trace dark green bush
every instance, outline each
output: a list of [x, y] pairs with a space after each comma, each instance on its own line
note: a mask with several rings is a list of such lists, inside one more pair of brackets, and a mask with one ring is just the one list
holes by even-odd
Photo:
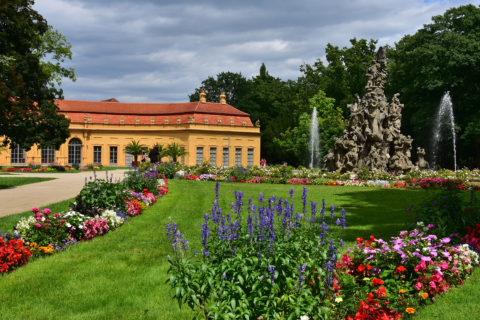
[[110, 209], [123, 208], [123, 193], [125, 189], [124, 185], [120, 183], [113, 183], [100, 179], [96, 179], [96, 180], [88, 182], [80, 192], [75, 199], [75, 201], [71, 206], [73, 210], [92, 217], [98, 214], [101, 209]]
[[155, 167], [159, 174], [163, 175], [168, 179], [173, 179], [177, 170], [177, 164], [169, 162], [165, 162], [167, 163], [161, 163], [157, 165]]
[[470, 198], [463, 192], [452, 186], [441, 192], [436, 194], [418, 207], [411, 206], [406, 210], [416, 210], [416, 221], [434, 225], [434, 233], [440, 237], [447, 237], [453, 234], [458, 234], [459, 238], [465, 235], [468, 226], [472, 226], [480, 222], [480, 208], [476, 202], [473, 191]]

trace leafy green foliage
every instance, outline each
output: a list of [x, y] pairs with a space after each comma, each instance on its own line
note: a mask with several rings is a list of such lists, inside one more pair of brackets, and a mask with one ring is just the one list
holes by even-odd
[[155, 171], [156, 169], [159, 174], [163, 174], [168, 179], [173, 179], [175, 175], [176, 172], [178, 171], [177, 168], [178, 165], [175, 163], [165, 162], [167, 163], [160, 163], [155, 166]]
[[427, 224], [434, 224], [433, 232], [440, 237], [447, 237], [456, 234], [455, 240], [459, 242], [460, 238], [466, 234], [468, 226], [475, 226], [475, 224], [480, 223], [480, 205], [475, 201], [473, 189], [470, 200], [465, 199], [465, 195], [452, 185], [448, 188], [432, 197], [419, 206], [407, 208], [410, 210], [414, 209], [416, 212], [416, 221], [421, 221]]
[[188, 153], [187, 152], [183, 146], [180, 146], [175, 142], [168, 145], [165, 151], [165, 155], [171, 157], [173, 162], [177, 162], [178, 158], [186, 155]]
[[100, 209], [111, 209], [122, 208], [124, 207], [123, 198], [123, 193], [126, 189], [122, 183], [114, 183], [101, 179], [96, 179], [93, 181], [89, 181], [80, 192], [75, 199], [75, 201], [72, 205], [72, 209], [85, 215], [93, 217], [99, 213]]
[[[413, 35], [406, 35], [391, 49], [387, 53], [389, 60], [389, 81], [387, 88], [390, 95], [398, 91], [401, 95], [401, 100], [405, 105], [403, 112], [402, 129], [408, 134], [412, 135], [418, 145], [425, 146], [428, 155], [433, 127], [434, 115], [444, 91], [450, 91], [453, 103], [457, 134], [460, 138], [457, 142], [459, 153], [459, 166], [480, 167], [480, 136], [476, 129], [480, 120], [480, 112], [477, 107], [480, 102], [480, 88], [478, 82], [478, 75], [480, 71], [480, 8], [470, 4], [447, 10], [444, 14], [432, 17], [432, 23], [427, 24]], [[440, 154], [446, 155], [440, 159], [442, 167], [448, 167], [453, 168], [453, 155], [450, 141], [441, 147]]]
[[[293, 211], [293, 203], [274, 197], [264, 200], [261, 193], [256, 207], [250, 198], [248, 209], [249, 213], [246, 224], [241, 223], [242, 199], [244, 193], [235, 191], [236, 203], [231, 205], [233, 212], [224, 214], [218, 206], [218, 182], [216, 186], [217, 197], [212, 206], [211, 214], [205, 214], [201, 235], [203, 247], [200, 254], [191, 253], [186, 240], [179, 231], [175, 223], [167, 224], [167, 235], [173, 247], [174, 256], [169, 258], [169, 283], [175, 291], [175, 296], [180, 304], [184, 303], [194, 310], [199, 308], [205, 319], [229, 318], [244, 319], [297, 319], [306, 314], [313, 319], [325, 319], [330, 311], [328, 299], [336, 257], [336, 248], [333, 240], [327, 240], [327, 236], [339, 236], [334, 231], [341, 228], [333, 226], [335, 213], [332, 206], [331, 218], [326, 218], [324, 214], [316, 216], [316, 203], [311, 204], [312, 216], [306, 214], [307, 193], [305, 188], [303, 192], [303, 214]], [[327, 220], [332, 223], [331, 227], [327, 227]], [[321, 212], [325, 213], [325, 203]], [[293, 197], [293, 188], [289, 193]]]
[[309, 113], [302, 113], [300, 116], [298, 126], [288, 129], [283, 133], [281, 133], [279, 138], [274, 138], [274, 142], [279, 146], [293, 153], [299, 159], [303, 159], [302, 164], [307, 164], [308, 160], [310, 138], [311, 114], [313, 109], [317, 108], [318, 121], [319, 125], [319, 132], [321, 144], [321, 157], [334, 145], [334, 139], [342, 134], [345, 126], [345, 121], [342, 114], [342, 110], [334, 105], [335, 100], [326, 96], [321, 90], [310, 99], [309, 109]]
[[[59, 113], [54, 101], [63, 98], [61, 90], [54, 87], [54, 83], [59, 83], [62, 76], [75, 80], [74, 70], [65, 68], [60, 65], [67, 58], [71, 58], [70, 46], [63, 36], [49, 26], [44, 18], [32, 8], [33, 0], [14, 0], [2, 3], [0, 8], [0, 71], [0, 122], [0, 136], [4, 136], [3, 141], [4, 145], [15, 143], [29, 150], [32, 145], [37, 143], [44, 146], [59, 147], [69, 136], [69, 120]], [[41, 61], [49, 57], [49, 62]]]
[[140, 141], [138, 141], [132, 140], [132, 141], [128, 143], [125, 147], [125, 152], [130, 154], [134, 157], [134, 161], [136, 164], [138, 160], [138, 156], [147, 151], [148, 147], [147, 146], [140, 143]]
[[136, 170], [130, 173], [123, 181], [123, 183], [128, 190], [132, 190], [139, 193], [142, 193], [144, 189], [147, 189], [149, 193], [153, 193], [154, 194], [158, 193], [158, 183], [157, 178], [158, 172], [154, 170], [146, 170], [144, 171]]

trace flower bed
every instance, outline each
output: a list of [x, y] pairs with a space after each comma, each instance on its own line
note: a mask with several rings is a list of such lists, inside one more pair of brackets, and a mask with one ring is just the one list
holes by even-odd
[[[168, 193], [168, 179], [159, 179], [158, 172], [133, 172], [124, 182], [115, 183], [100, 179], [88, 182], [77, 197], [76, 202], [72, 206], [75, 210], [53, 213], [48, 207], [41, 211], [37, 208], [32, 208], [32, 216], [20, 219], [14, 228], [16, 234], [0, 234], [0, 273], [9, 272], [28, 262], [31, 255], [36, 256], [50, 255], [65, 249], [68, 245], [80, 241], [85, 241], [107, 233], [119, 227], [127, 220], [127, 216], [132, 217], [141, 214], [143, 209], [154, 204], [158, 198]], [[140, 192], [136, 191], [143, 186], [149, 186]], [[130, 188], [134, 190], [124, 190]]]
[[295, 168], [287, 166], [247, 167], [234, 167], [228, 168], [211, 166], [205, 163], [200, 165], [188, 167], [176, 164], [162, 164], [157, 166], [158, 170], [176, 178], [180, 178], [188, 180], [202, 180], [253, 183], [296, 184], [304, 184], [338, 186], [382, 187], [387, 188], [445, 188], [450, 184], [461, 190], [469, 189], [480, 190], [480, 171], [464, 169], [456, 172], [447, 170], [433, 171], [413, 171], [401, 176], [391, 173], [360, 170], [350, 173], [325, 172], [318, 169]]
[[467, 245], [451, 245], [451, 238], [439, 238], [430, 232], [433, 225], [426, 226], [422, 223], [418, 223], [418, 229], [400, 232], [399, 237], [394, 237], [388, 242], [371, 236], [368, 240], [358, 238], [357, 243], [353, 248], [349, 248], [337, 265], [335, 285], [331, 288], [335, 291], [335, 299], [340, 298], [344, 302], [334, 304], [339, 316], [349, 319], [399, 319], [404, 316], [415, 313], [417, 308], [434, 301], [436, 296], [442, 294], [453, 286], [462, 284], [467, 275], [471, 273], [473, 266], [480, 264], [478, 254], [470, 249]]
[[[435, 301], [436, 297], [453, 287], [462, 284], [475, 266], [480, 264], [478, 255], [466, 244], [455, 244], [450, 237], [441, 237], [436, 235], [440, 228], [431, 224], [419, 222], [414, 230], [404, 231], [387, 241], [371, 236], [367, 239], [357, 238], [357, 244], [338, 260], [337, 254], [343, 243], [338, 234], [343, 232], [346, 222], [346, 211], [336, 212], [333, 205], [328, 209], [323, 201], [321, 206], [312, 201], [308, 207], [306, 187], [302, 195], [302, 204], [296, 208], [292, 202], [293, 188], [290, 192], [290, 198], [283, 199], [273, 196], [267, 200], [260, 194], [257, 204], [250, 198], [246, 207], [248, 214], [242, 220], [243, 194], [235, 190], [235, 201], [228, 212], [218, 207], [219, 200], [217, 183], [215, 200], [211, 211], [204, 215], [204, 222], [201, 226], [201, 247], [194, 250], [180, 232], [177, 223], [167, 224], [167, 234], [173, 250], [173, 255], [168, 257], [170, 263], [169, 280], [178, 301], [201, 313], [207, 319], [218, 317], [231, 318], [271, 319], [275, 318], [308, 319], [397, 319], [410, 318], [421, 307]], [[477, 246], [480, 235], [480, 223], [470, 229], [465, 239], [470, 245]]]
[[216, 197], [210, 213], [204, 215], [204, 222], [201, 226], [201, 247], [198, 251], [189, 249], [189, 243], [180, 232], [177, 224], [172, 222], [166, 226], [167, 234], [173, 249], [173, 256], [168, 258], [171, 265], [169, 283], [175, 290], [178, 301], [202, 312], [205, 318], [254, 319], [297, 319], [301, 317], [325, 318], [330, 312], [327, 288], [332, 284], [337, 250], [342, 244], [340, 236], [345, 226], [345, 211], [336, 212], [334, 206], [327, 208], [324, 200], [320, 206], [312, 201], [307, 206], [307, 188], [303, 190], [301, 206], [295, 211], [293, 200], [293, 187], [285, 199], [273, 196], [265, 200], [261, 193], [255, 206], [250, 198], [245, 209], [249, 212], [245, 221], [241, 216], [243, 208], [243, 193], [235, 191], [235, 201], [232, 205], [232, 212], [225, 212], [219, 207], [218, 182], [216, 188]]

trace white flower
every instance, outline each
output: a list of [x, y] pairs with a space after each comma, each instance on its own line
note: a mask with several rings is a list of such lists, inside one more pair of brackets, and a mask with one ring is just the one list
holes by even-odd
[[300, 317], [300, 320], [309, 320], [309, 317], [306, 315], [304, 315]]
[[343, 300], [343, 298], [339, 296], [338, 295], [335, 299], [335, 302], [338, 303], [342, 302]]

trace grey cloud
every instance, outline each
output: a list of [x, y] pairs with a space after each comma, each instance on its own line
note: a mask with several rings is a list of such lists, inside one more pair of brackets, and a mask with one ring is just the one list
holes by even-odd
[[285, 79], [294, 79], [300, 75], [298, 66], [305, 62], [312, 63], [323, 56], [326, 44], [331, 43], [341, 47], [347, 45], [351, 37], [380, 39], [381, 44], [392, 44], [406, 34], [414, 33], [422, 24], [429, 23], [432, 15], [442, 14], [448, 7], [460, 5], [470, 1], [444, 1], [424, 2], [420, 0], [326, 0], [305, 0], [301, 1], [285, 0], [253, 1], [221, 0], [196, 1], [188, 0], [171, 1], [123, 0], [37, 0], [35, 7], [54, 27], [64, 34], [72, 45], [74, 56], [69, 65], [75, 69], [79, 80], [75, 83], [64, 81], [64, 94], [67, 99], [99, 100], [114, 97], [122, 101], [150, 102], [185, 101], [202, 80], [223, 71], [239, 72], [248, 77], [255, 76], [261, 63], [265, 62], [270, 74]]

